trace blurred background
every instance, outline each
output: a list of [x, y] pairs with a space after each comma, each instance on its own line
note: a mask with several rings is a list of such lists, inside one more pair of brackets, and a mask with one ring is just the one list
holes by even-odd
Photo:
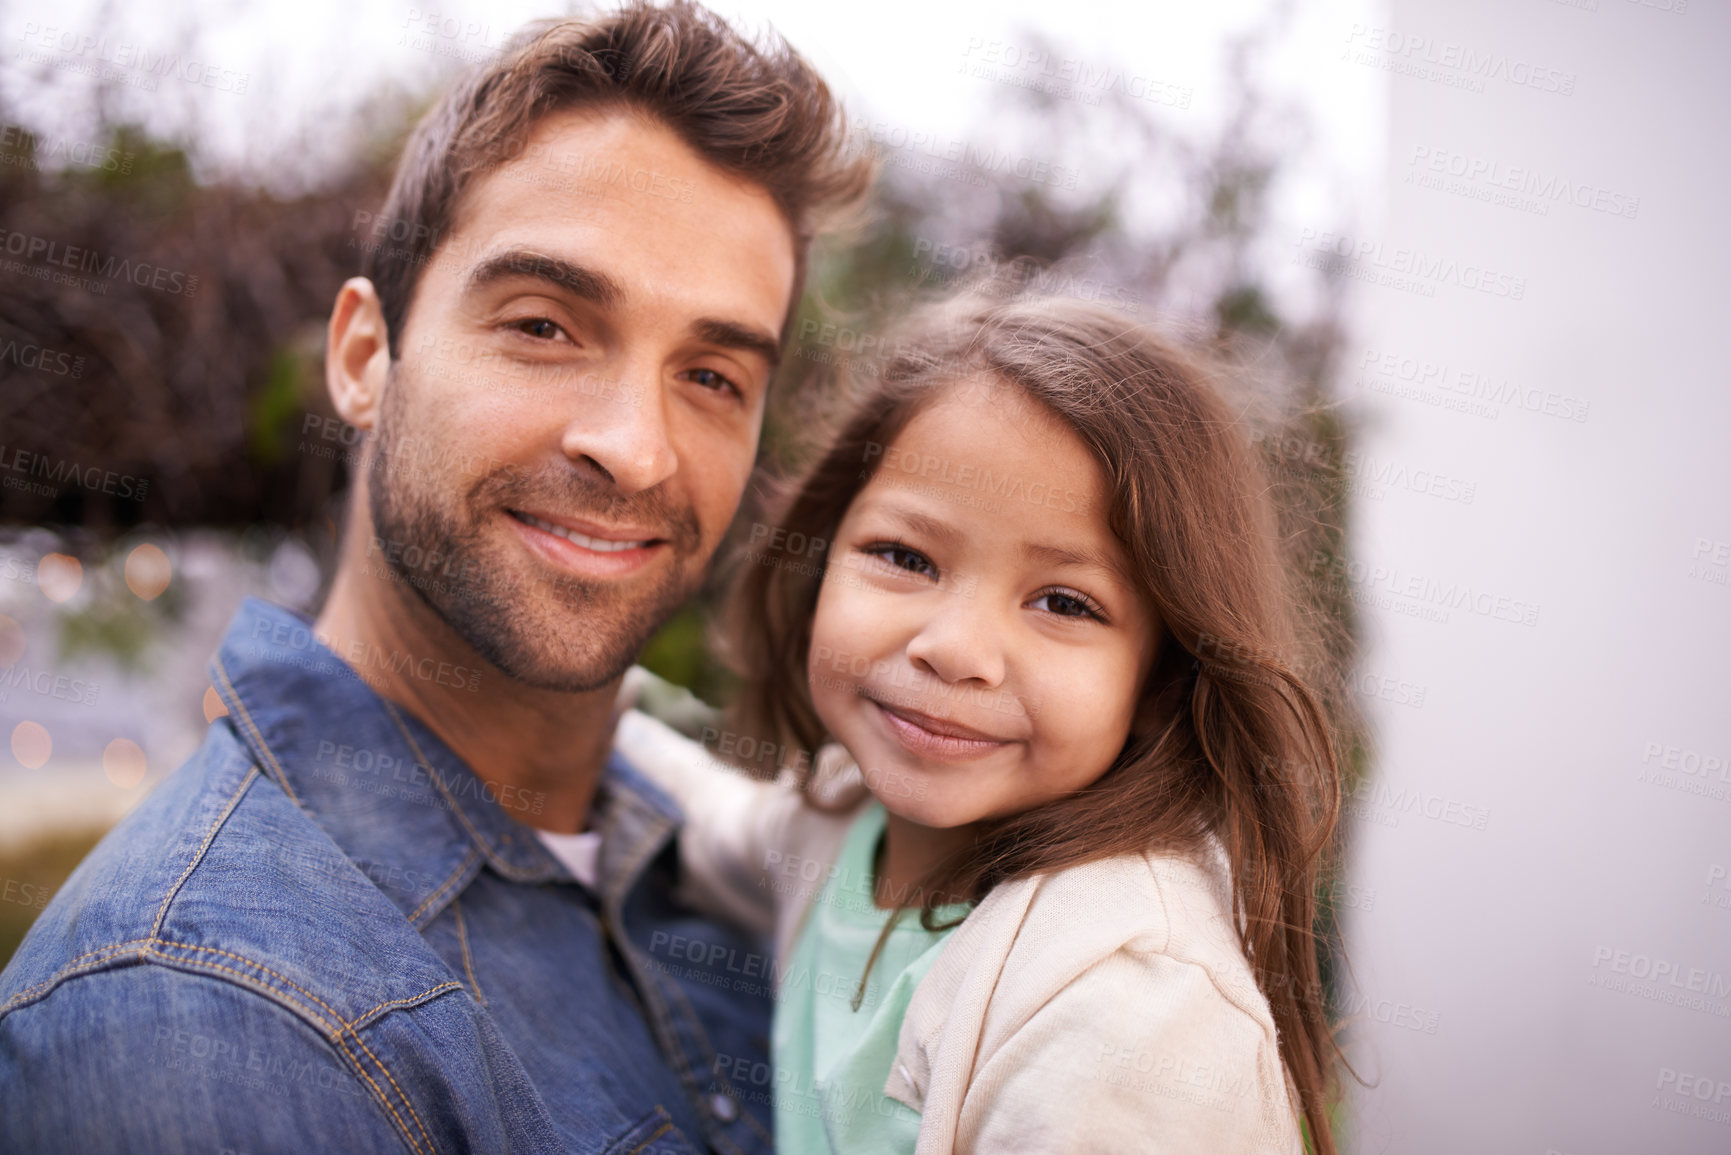
[[[871, 339], [908, 296], [985, 275], [1038, 292], [1099, 300], [1222, 352], [1280, 498], [1312, 613], [1338, 627], [1318, 675], [1350, 718], [1341, 874], [1323, 881], [1332, 1002], [1358, 1073], [1340, 1115], [1348, 1151], [1731, 1152], [1731, 402], [1721, 317], [1731, 232], [1722, 214], [1731, 9], [1690, 0], [1065, 4], [824, 6], [756, 0], [714, 7], [748, 28], [776, 27], [841, 93], [883, 172], [868, 221], [818, 252], [764, 448], [769, 463], [792, 453], [804, 403], [841, 367], [869, 373]], [[437, 91], [530, 19], [567, 10], [527, 4], [0, 2], [0, 831], [0, 961], [93, 840], [196, 748], [208, 719], [206, 660], [244, 595], [311, 610], [329, 577], [348, 451], [323, 392], [323, 327], [337, 285], [358, 270], [402, 135]], [[730, 686], [705, 644], [706, 597], [654, 638], [644, 664], [715, 702]]]

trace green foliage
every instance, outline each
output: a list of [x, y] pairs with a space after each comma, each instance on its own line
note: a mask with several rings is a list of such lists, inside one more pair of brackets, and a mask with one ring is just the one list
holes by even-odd
[[731, 698], [734, 681], [732, 676], [710, 651], [706, 639], [707, 603], [703, 598], [688, 604], [658, 630], [645, 646], [638, 659], [638, 664], [670, 683], [689, 689], [699, 698], [710, 703], [725, 702]]
[[260, 465], [274, 465], [286, 455], [293, 440], [294, 422], [303, 412], [302, 395], [304, 370], [301, 357], [292, 349], [281, 348], [273, 354], [267, 366], [262, 385], [253, 393], [248, 415], [248, 448], [253, 461]]
[[143, 611], [116, 601], [104, 601], [60, 617], [59, 648], [61, 657], [69, 662], [88, 655], [111, 655], [125, 669], [136, 671], [145, 668], [144, 659], [155, 633], [154, 625]]

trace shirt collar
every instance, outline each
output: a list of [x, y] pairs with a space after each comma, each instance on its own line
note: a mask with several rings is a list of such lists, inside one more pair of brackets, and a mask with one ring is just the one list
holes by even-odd
[[[540, 812], [542, 799], [530, 792], [499, 792], [484, 783], [418, 717], [385, 699], [314, 635], [311, 621], [292, 611], [250, 598], [240, 607], [211, 666], [212, 681], [237, 733], [260, 766], [402, 910], [418, 929], [427, 926], [484, 865], [513, 882], [570, 881], [570, 875], [523, 822]], [[641, 843], [647, 828], [669, 831], [679, 818], [673, 803], [612, 753], [596, 803], [594, 827], [603, 831], [604, 848], [599, 865], [604, 890], [609, 889], [610, 867], [627, 867], [627, 845]], [[628, 840], [615, 837], [612, 828], [623, 819], [632, 830]]]

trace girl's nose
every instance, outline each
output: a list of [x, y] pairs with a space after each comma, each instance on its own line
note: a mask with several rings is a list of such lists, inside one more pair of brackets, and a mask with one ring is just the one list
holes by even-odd
[[941, 600], [943, 604], [924, 623], [907, 646], [908, 657], [914, 665], [951, 684], [974, 682], [988, 689], [1002, 685], [1007, 668], [1003, 642], [1007, 627], [981, 604], [983, 599], [957, 593]]

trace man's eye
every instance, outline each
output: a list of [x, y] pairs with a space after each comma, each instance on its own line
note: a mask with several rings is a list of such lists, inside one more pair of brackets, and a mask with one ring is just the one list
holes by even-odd
[[704, 388], [716, 391], [730, 390], [743, 396], [742, 392], [734, 382], [724, 375], [712, 369], [700, 368], [691, 370], [688, 374], [689, 379]]
[[889, 564], [899, 569], [935, 579], [938, 577], [938, 569], [931, 561], [918, 551], [895, 543], [878, 543], [863, 548], [862, 552], [881, 558]]
[[1047, 591], [1035, 599], [1031, 604], [1061, 617], [1075, 618], [1084, 617], [1104, 620], [1102, 614], [1092, 602], [1081, 595], [1064, 591]]
[[557, 324], [546, 318], [531, 318], [516, 323], [516, 328], [527, 335], [538, 339], [551, 340], [561, 335], [562, 331]]

